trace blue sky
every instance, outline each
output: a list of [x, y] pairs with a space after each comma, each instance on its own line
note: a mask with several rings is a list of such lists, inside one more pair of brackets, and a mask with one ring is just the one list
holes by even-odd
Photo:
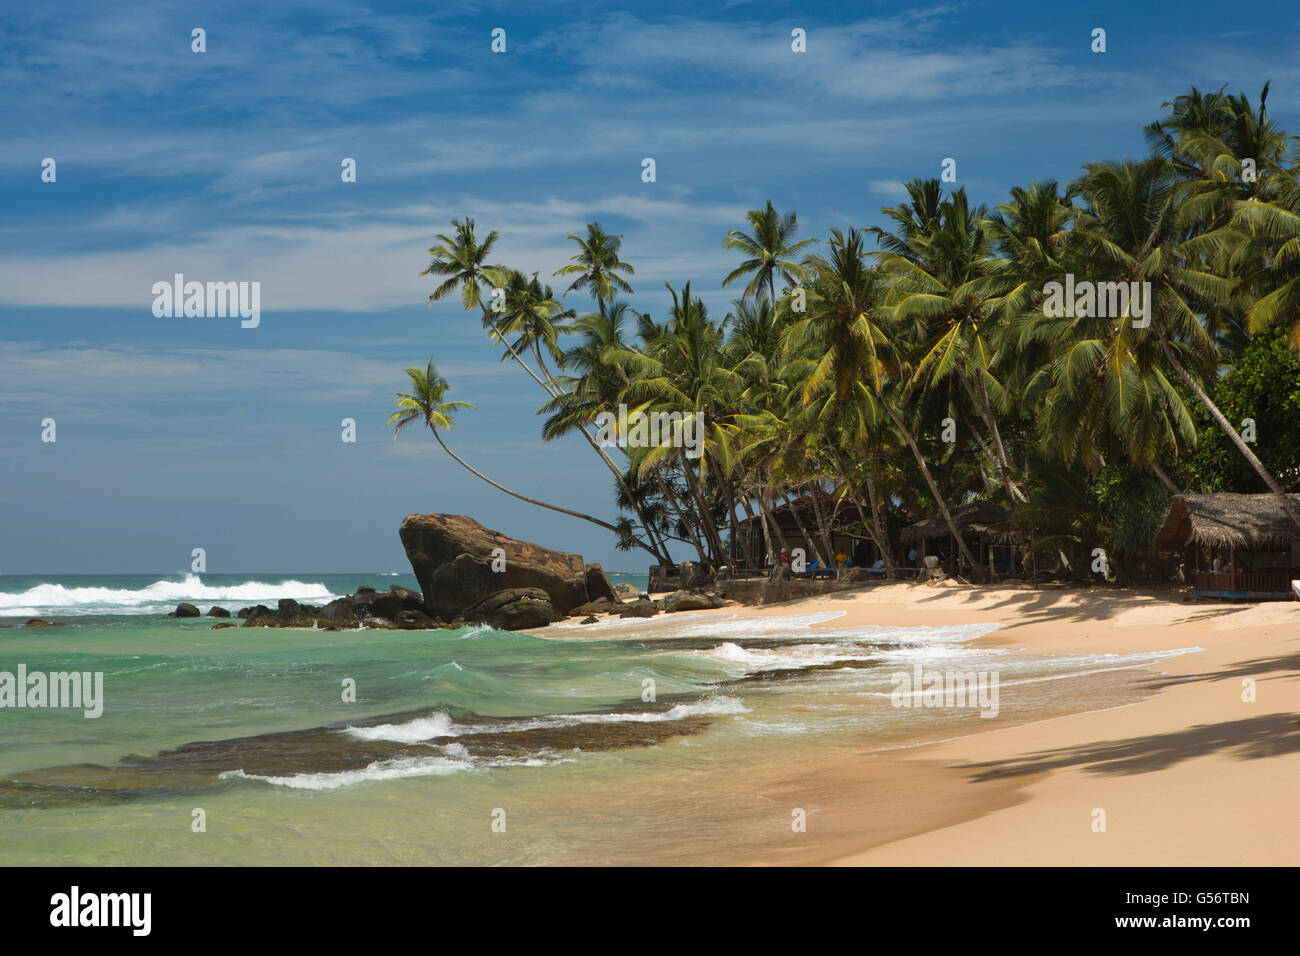
[[[944, 156], [957, 159], [959, 181], [979, 202], [1000, 202], [1011, 186], [1049, 177], [1069, 181], [1085, 161], [1144, 153], [1140, 127], [1188, 85], [1256, 93], [1271, 78], [1270, 110], [1287, 129], [1300, 132], [1300, 11], [1290, 4], [1110, 3], [799, 4], [795, 3], [354, 3], [328, 2], [8, 5], [0, 37], [0, 572], [181, 572], [193, 547], [205, 547], [210, 571], [406, 570], [396, 525], [410, 511], [464, 512], [492, 527], [622, 569], [644, 570], [643, 553], [619, 554], [599, 529], [513, 501], [466, 474], [414, 429], [395, 443], [382, 427], [406, 366], [434, 357], [459, 399], [476, 403], [448, 439], [471, 463], [524, 493], [612, 517], [609, 475], [580, 441], [540, 441], [537, 387], [491, 353], [478, 321], [453, 302], [427, 306], [426, 251], [455, 216], [501, 232], [497, 260], [548, 277], [573, 254], [565, 236], [593, 219], [624, 238], [624, 257], [635, 266], [633, 306], [662, 319], [669, 283], [689, 281], [719, 316], [735, 293], [719, 286], [736, 261], [720, 239], [765, 199], [798, 212], [804, 236], [876, 223], [909, 178], [937, 175]], [[181, 271], [190, 279], [260, 281], [261, 326], [242, 330], [238, 319], [153, 317], [151, 286]], [[340, 182], [341, 158], [357, 159], [357, 183]], [[1092, 28], [1107, 29], [1107, 53], [1090, 52]], [[807, 30], [807, 54], [790, 52], [793, 28]], [[358, 421], [357, 443], [340, 441], [342, 418]], [[191, 53], [192, 28], [206, 29], [207, 53]], [[57, 420], [57, 443], [40, 442], [43, 418]], [[491, 53], [491, 30], [506, 29], [507, 53]], [[656, 159], [657, 183], [641, 182], [642, 158]], [[41, 182], [43, 158], [57, 160], [57, 182]], [[591, 301], [575, 292], [564, 303], [585, 310]]]

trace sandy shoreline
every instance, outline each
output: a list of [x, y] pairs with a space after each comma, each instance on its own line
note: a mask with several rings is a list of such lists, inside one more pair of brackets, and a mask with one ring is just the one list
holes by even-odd
[[[925, 745], [883, 751], [866, 743], [858, 754], [821, 756], [794, 767], [756, 769], [753, 784], [779, 804], [817, 802], [805, 840], [792, 840], [788, 852], [739, 853], [738, 862], [868, 865], [1296, 865], [1300, 859], [1300, 671], [1300, 604], [1202, 604], [1111, 590], [1028, 590], [894, 584], [765, 607], [729, 607], [715, 613], [755, 616], [836, 610], [846, 614], [826, 626], [1002, 623], [981, 643], [1048, 654], [1116, 653], [1199, 647], [1137, 672], [1149, 699], [1107, 710], [1074, 714]], [[1242, 701], [1244, 679], [1255, 681], [1255, 702]], [[1097, 810], [1105, 812], [1105, 832], [1093, 830]]]

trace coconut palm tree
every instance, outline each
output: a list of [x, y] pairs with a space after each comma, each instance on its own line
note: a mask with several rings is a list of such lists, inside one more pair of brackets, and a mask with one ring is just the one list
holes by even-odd
[[806, 350], [814, 362], [803, 384], [802, 399], [806, 405], [823, 388], [829, 389], [839, 403], [865, 402], [868, 418], [887, 416], [909, 449], [954, 538], [972, 568], [979, 566], [957, 527], [911, 430], [905, 423], [896, 403], [908, 397], [898, 385], [910, 378], [898, 352], [885, 330], [880, 306], [884, 295], [882, 277], [865, 266], [863, 235], [854, 228], [844, 234], [832, 229], [829, 257], [811, 257], [806, 264], [816, 273], [808, 294], [807, 316], [793, 323], [787, 334], [787, 354], [798, 355]]
[[[907, 388], [932, 388], [954, 377], [986, 428], [995, 453], [993, 463], [1013, 501], [1026, 501], [1014, 480], [997, 418], [1008, 409], [1007, 394], [993, 371], [996, 352], [993, 336], [998, 299], [1014, 290], [992, 256], [994, 238], [985, 223], [988, 213], [984, 207], [971, 208], [963, 187], [938, 204], [937, 214], [922, 221], [911, 219], [912, 209], [900, 207], [893, 218], [906, 220], [910, 227], [888, 236], [881, 228], [872, 230], [880, 242], [890, 250], [878, 254], [880, 266], [891, 277], [889, 300], [897, 320], [913, 324], [923, 352]], [[938, 181], [930, 184], [913, 182], [910, 192], [919, 197], [933, 196]]]
[[415, 422], [422, 422], [427, 426], [442, 449], [455, 461], [472, 474], [501, 491], [521, 501], [584, 520], [619, 535], [625, 543], [650, 549], [635, 539], [628, 541], [619, 527], [587, 514], [538, 500], [511, 490], [476, 469], [450, 449], [443, 440], [440, 431], [451, 430], [453, 415], [461, 409], [474, 408], [469, 402], [445, 402], [444, 397], [449, 387], [447, 380], [439, 375], [431, 358], [425, 368], [409, 367], [404, 370], [411, 381], [411, 392], [397, 392], [396, 409], [386, 422], [386, 427], [394, 427], [394, 441], [403, 428]]
[[619, 258], [622, 236], [611, 235], [603, 231], [597, 221], [587, 224], [587, 235], [583, 237], [575, 233], [568, 234], [568, 239], [578, 243], [579, 252], [572, 257], [572, 263], [554, 272], [555, 276], [577, 276], [566, 291], [587, 290], [597, 302], [601, 316], [606, 314], [606, 303], [613, 300], [619, 291], [630, 295], [633, 289], [619, 273], [635, 274], [633, 267]]
[[[1168, 161], [1157, 157], [1136, 163], [1131, 161], [1088, 164], [1076, 187], [1084, 205], [1073, 232], [1089, 279], [1151, 282], [1149, 334], [1155, 337], [1165, 359], [1271, 491], [1300, 529], [1300, 513], [1207, 393], [1200, 381], [1187, 370], [1187, 363], [1209, 375], [1218, 367], [1217, 347], [1200, 315], [1230, 301], [1235, 287], [1231, 280], [1204, 270], [1194, 248], [1190, 253], [1183, 248], [1181, 237], [1174, 198], [1175, 171]], [[1133, 316], [1123, 316], [1118, 324], [1132, 331]]]
[[816, 239], [793, 240], [798, 230], [797, 216], [794, 212], [784, 215], [778, 214], [770, 200], [763, 209], [752, 210], [746, 215], [752, 233], [731, 230], [723, 241], [723, 248], [739, 251], [748, 257], [723, 280], [723, 288], [740, 278], [751, 276], [744, 292], [744, 298], [755, 298], [759, 290], [766, 284], [770, 303], [776, 304], [775, 278], [778, 272], [791, 284], [804, 278], [803, 266], [791, 257]]

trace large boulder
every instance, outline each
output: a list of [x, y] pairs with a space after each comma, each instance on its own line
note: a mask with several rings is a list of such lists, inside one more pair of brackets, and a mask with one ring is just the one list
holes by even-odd
[[168, 614], [168, 617], [184, 618], [197, 617], [201, 616], [199, 609], [193, 604], [183, 602], [178, 604], [175, 611]]
[[619, 596], [610, 583], [600, 564], [596, 563], [590, 563], [585, 566], [585, 577], [587, 596], [588, 601], [597, 601], [601, 600], [616, 601], [620, 600]]
[[641, 591], [633, 585], [624, 583], [618, 583], [611, 586], [618, 601], [634, 601], [640, 599], [642, 595]]
[[231, 616], [230, 611], [223, 607], [213, 605], [206, 615], [210, 617], [223, 618], [230, 618]]
[[399, 629], [410, 630], [427, 630], [444, 628], [448, 626], [439, 620], [432, 618], [423, 611], [410, 609], [399, 611], [394, 622]]
[[315, 608], [303, 605], [293, 599], [286, 598], [279, 601], [276, 616], [276, 626], [289, 627], [311, 627], [315, 621]]
[[682, 590], [677, 590], [655, 601], [666, 612], [693, 611], [710, 609], [721, 606], [721, 601], [704, 594]]
[[403, 610], [424, 610], [424, 601], [419, 593], [394, 584], [385, 592], [378, 592], [367, 586], [360, 587], [352, 598], [354, 612], [358, 618], [380, 617], [394, 621]]
[[249, 609], [244, 609], [249, 613], [245, 614], [242, 609], [239, 615], [245, 619], [244, 627], [272, 627], [278, 624], [277, 613], [265, 605], [260, 604]]
[[424, 596], [424, 609], [430, 615], [450, 620], [500, 592], [534, 588], [545, 593], [553, 613], [564, 615], [588, 601], [586, 569], [580, 556], [550, 549], [488, 529], [466, 516], [443, 514], [412, 514], [403, 519], [399, 535]]
[[319, 612], [317, 616], [319, 621], [325, 626], [344, 627], [354, 627], [358, 624], [352, 597], [341, 597], [326, 604]]
[[629, 603], [623, 604], [618, 613], [620, 618], [649, 617], [657, 615], [660, 611], [660, 606], [649, 600], [641, 599]]
[[616, 613], [623, 607], [621, 602], [605, 600], [590, 601], [571, 610], [570, 616], [584, 616], [598, 614]]
[[501, 630], [516, 630], [546, 626], [561, 617], [556, 611], [547, 592], [539, 588], [513, 588], [501, 590], [467, 608], [460, 617], [462, 621], [469, 624], [482, 623]]

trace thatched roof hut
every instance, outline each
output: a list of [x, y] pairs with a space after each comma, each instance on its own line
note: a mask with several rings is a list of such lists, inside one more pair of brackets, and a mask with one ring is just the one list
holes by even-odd
[[[1164, 522], [1155, 539], [1156, 547], [1163, 549], [1179, 549], [1191, 544], [1256, 551], [1271, 550], [1285, 550], [1293, 540], [1300, 540], [1300, 531], [1275, 496], [1271, 494], [1216, 493], [1174, 496]], [[1288, 496], [1300, 511], [1300, 494]]]
[[[1001, 540], [1014, 539], [1017, 533], [1005, 526], [1010, 514], [1007, 508], [988, 500], [981, 500], [949, 510], [954, 524], [963, 531], [971, 531]], [[917, 541], [950, 536], [950, 531], [947, 523], [941, 513], [901, 529], [900, 536], [903, 540]]]

